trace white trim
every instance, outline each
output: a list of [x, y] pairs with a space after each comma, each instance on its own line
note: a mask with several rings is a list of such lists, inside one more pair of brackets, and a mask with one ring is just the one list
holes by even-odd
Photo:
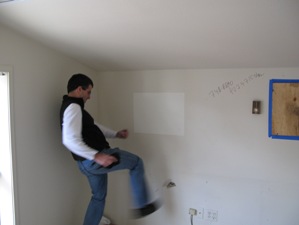
[[[19, 205], [17, 199], [17, 192], [18, 194], [16, 182], [17, 180], [16, 171], [16, 167], [15, 140], [14, 118], [13, 101], [13, 68], [10, 66], [5, 65], [0, 65], [0, 71], [8, 72], [8, 77], [7, 81], [8, 85], [8, 98], [9, 103], [8, 110], [8, 122], [9, 122], [8, 126], [10, 130], [9, 135], [9, 146], [11, 154], [10, 161], [11, 159], [10, 168], [11, 172], [10, 176], [11, 182], [11, 197], [10, 195], [12, 206], [12, 215], [11, 221], [13, 221], [11, 225], [17, 225], [19, 220], [18, 217], [18, 211], [19, 213], [18, 207]], [[9, 225], [11, 224], [6, 224]]]

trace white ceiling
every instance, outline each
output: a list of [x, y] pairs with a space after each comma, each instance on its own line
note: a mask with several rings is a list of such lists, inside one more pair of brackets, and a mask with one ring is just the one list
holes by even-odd
[[299, 67], [299, 0], [294, 0], [24, 0], [11, 3], [0, 3], [0, 23], [16, 30], [46, 45], [63, 52], [100, 71], [119, 70], [176, 69], [232, 68], [267, 67]]

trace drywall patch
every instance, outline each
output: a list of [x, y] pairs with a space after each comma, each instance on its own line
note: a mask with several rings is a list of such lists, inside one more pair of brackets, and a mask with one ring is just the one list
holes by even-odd
[[175, 135], [184, 136], [184, 93], [134, 93], [134, 131], [137, 133], [164, 134], [165, 135]]

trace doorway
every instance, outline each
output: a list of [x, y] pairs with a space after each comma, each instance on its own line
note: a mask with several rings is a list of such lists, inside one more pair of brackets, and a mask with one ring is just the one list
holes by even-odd
[[13, 166], [12, 162], [13, 157], [12, 150], [12, 146], [11, 111], [11, 99], [10, 92], [11, 88], [10, 83], [11, 74], [6, 68], [5, 70], [0, 66], [0, 123], [1, 124], [0, 129], [0, 200], [0, 225], [15, 225], [15, 212], [14, 197], [13, 174]]

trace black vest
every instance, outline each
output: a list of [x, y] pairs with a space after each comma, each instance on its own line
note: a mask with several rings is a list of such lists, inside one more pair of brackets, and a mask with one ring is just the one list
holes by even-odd
[[[80, 105], [82, 112], [82, 137], [84, 142], [90, 147], [96, 150], [100, 151], [104, 149], [110, 148], [109, 144], [106, 139], [103, 133], [99, 128], [99, 127], [95, 125], [94, 120], [90, 114], [85, 110], [84, 109], [84, 102], [82, 98], [76, 98], [65, 95], [63, 99], [60, 111], [60, 119], [61, 129], [63, 125], [63, 115], [65, 110], [70, 104], [74, 103]], [[86, 159], [73, 153], [72, 154], [73, 158], [78, 161], [82, 161]]]

